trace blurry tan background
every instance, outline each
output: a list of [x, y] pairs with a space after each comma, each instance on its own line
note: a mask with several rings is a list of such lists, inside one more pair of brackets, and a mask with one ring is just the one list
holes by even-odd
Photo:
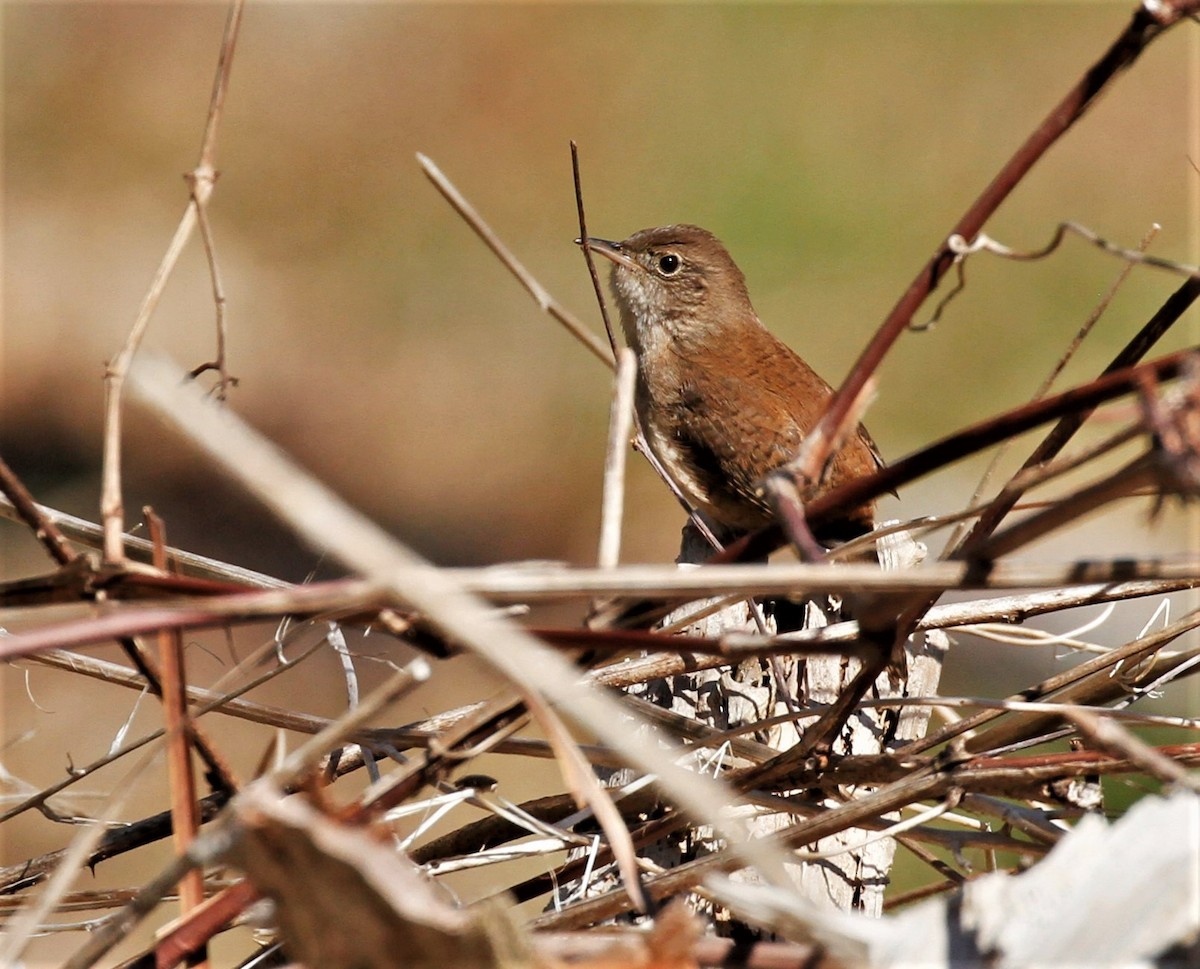
[[[227, 292], [234, 408], [340, 493], [418, 551], [445, 565], [544, 557], [585, 564], [594, 554], [609, 385], [605, 369], [544, 315], [421, 176], [413, 153], [427, 153], [473, 202], [539, 279], [577, 315], [598, 320], [578, 251], [567, 141], [580, 143], [590, 230], [616, 239], [644, 226], [690, 220], [716, 231], [743, 268], [762, 319], [835, 383], [936, 244], [1012, 150], [1117, 34], [1134, 4], [543, 5], [253, 4], [247, 9], [218, 143], [220, 178], [210, 211]], [[119, 348], [187, 198], [180, 175], [195, 165], [225, 13], [224, 5], [8, 4], [4, 5], [4, 278], [0, 450], [44, 502], [91, 519], [97, 516], [103, 364]], [[1028, 397], [1121, 267], [1071, 239], [1056, 258], [1034, 265], [976, 259], [968, 288], [931, 332], [907, 335], [885, 365], [868, 424], [889, 458]], [[1192, 261], [1195, 101], [1189, 95], [1197, 32], [1185, 25], [1160, 42], [1017, 191], [988, 231], [1018, 248], [1040, 247], [1060, 220], [1076, 219], [1129, 246], [1159, 221], [1156, 254]], [[298, 581], [323, 564], [171, 436], [133, 409], [126, 439], [129, 510], [154, 505], [176, 544]], [[194, 243], [171, 282], [146, 344], [189, 367], [212, 357], [213, 311], [202, 252]], [[1174, 507], [1147, 531], [1140, 503], [1034, 550], [1042, 556], [1176, 554], [1187, 542], [1186, 520]], [[1065, 379], [1093, 375], [1179, 282], [1159, 272], [1137, 270]], [[673, 557], [681, 514], [638, 459], [632, 462], [625, 558], [663, 562]], [[884, 505], [889, 518], [949, 509], [964, 503], [982, 464], [971, 462]], [[1049, 650], [979, 684], [977, 665], [953, 660], [946, 686], [1002, 692], [1056, 662]], [[0, 526], [0, 568], [7, 577], [49, 568], [19, 528]], [[334, 712], [342, 687], [301, 670], [285, 700]], [[39, 718], [16, 675], [6, 678], [6, 742]], [[76, 758], [97, 756], [128, 711], [122, 706], [97, 732]], [[1187, 323], [1162, 348], [1182, 346], [1195, 326]], [[42, 703], [55, 687], [40, 673]]]

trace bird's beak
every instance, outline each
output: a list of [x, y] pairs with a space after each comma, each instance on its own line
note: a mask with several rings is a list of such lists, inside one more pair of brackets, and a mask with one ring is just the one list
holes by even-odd
[[575, 242], [623, 267], [638, 272], [642, 267], [623, 252], [620, 243], [594, 237], [587, 237], [586, 240], [576, 239]]

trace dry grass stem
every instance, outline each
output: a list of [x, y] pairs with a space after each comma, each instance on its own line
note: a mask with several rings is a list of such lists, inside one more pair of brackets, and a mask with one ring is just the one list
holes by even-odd
[[600, 569], [615, 567], [619, 561], [624, 499], [624, 483], [626, 460], [633, 421], [633, 395], [636, 372], [636, 358], [631, 350], [624, 348], [618, 351], [616, 376], [609, 425], [610, 429], [605, 462], [600, 543], [597, 564]]
[[612, 359], [619, 363], [619, 354], [617, 342], [604, 300], [592, 251], [584, 242], [589, 236], [583, 199], [578, 147], [573, 139], [570, 143], [572, 169], [579, 228], [578, 242], [588, 271], [612, 354]]
[[243, 0], [234, 0], [228, 16], [198, 164], [190, 175], [191, 197], [178, 226], [139, 309], [123, 347], [108, 366], [106, 376], [104, 449], [102, 477], [101, 513], [104, 530], [104, 556], [108, 562], [121, 562], [124, 557], [122, 538], [124, 527], [121, 462], [122, 416], [124, 383], [162, 294], [212, 192], [216, 178], [215, 161], [216, 138], [223, 107], [243, 10]]
[[28, 901], [26, 905], [9, 923], [0, 944], [0, 965], [18, 965], [30, 939], [59, 903], [112, 822], [116, 820], [139, 780], [159, 755], [159, 751], [152, 750], [146, 753], [125, 776], [109, 799], [104, 812], [100, 818], [82, 828], [58, 863], [51, 878], [35, 899]]

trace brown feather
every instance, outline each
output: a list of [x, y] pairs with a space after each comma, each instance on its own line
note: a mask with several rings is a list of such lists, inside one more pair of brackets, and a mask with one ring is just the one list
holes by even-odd
[[[762, 478], [794, 457], [803, 439], [823, 413], [833, 390], [804, 360], [765, 328], [752, 307], [743, 275], [720, 242], [709, 232], [694, 226], [681, 225], [644, 230], [617, 244], [589, 239], [589, 246], [614, 261], [612, 281], [625, 334], [638, 359], [637, 411], [649, 444], [689, 500], [714, 523], [731, 534], [769, 525], [773, 517], [760, 489]], [[870, 435], [861, 425], [833, 458], [825, 476], [803, 497], [811, 498], [883, 465]], [[874, 507], [866, 503], [822, 530], [821, 538], [841, 541], [872, 528]]]

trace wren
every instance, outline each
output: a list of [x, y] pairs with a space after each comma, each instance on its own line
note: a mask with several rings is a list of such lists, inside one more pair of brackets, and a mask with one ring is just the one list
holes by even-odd
[[[764, 327], [752, 306], [744, 276], [720, 241], [709, 231], [689, 224], [645, 229], [620, 242], [588, 237], [586, 247], [613, 262], [611, 280], [624, 334], [637, 359], [636, 410], [646, 442], [688, 501], [714, 526], [719, 537], [728, 538], [764, 527], [774, 520], [760, 484], [764, 477], [794, 457], [803, 439], [822, 416], [833, 389], [801, 357]], [[822, 479], [801, 495], [806, 502], [847, 481], [872, 473], [883, 464], [873, 440], [861, 424], [832, 458]], [[872, 530], [874, 503], [866, 503], [821, 526], [815, 537], [827, 544], [845, 541]]]

